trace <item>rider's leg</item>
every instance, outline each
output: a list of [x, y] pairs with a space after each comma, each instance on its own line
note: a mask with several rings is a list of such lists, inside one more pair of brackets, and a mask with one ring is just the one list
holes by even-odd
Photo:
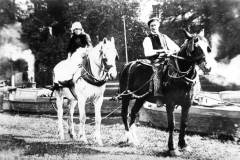
[[160, 64], [155, 65], [153, 66], [154, 70], [154, 75], [153, 79], [154, 83], [154, 95], [156, 99], [156, 103], [157, 107], [158, 107], [162, 106], [161, 97], [163, 96], [162, 91], [162, 83], [161, 85], [162, 77], [162, 65]]

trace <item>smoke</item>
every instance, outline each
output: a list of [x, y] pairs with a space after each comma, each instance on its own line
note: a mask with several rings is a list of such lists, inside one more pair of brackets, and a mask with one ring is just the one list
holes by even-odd
[[217, 56], [218, 52], [218, 48], [222, 40], [219, 34], [217, 33], [216, 33], [211, 36], [212, 50], [210, 57], [208, 57], [208, 61], [212, 67], [212, 70], [209, 77], [208, 75], [206, 78], [207, 78], [211, 81], [220, 85], [225, 86], [232, 84], [240, 85], [240, 73], [238, 70], [240, 67], [240, 55], [235, 57], [236, 58], [231, 59], [229, 63], [219, 62], [216, 61], [215, 58]]
[[27, 49], [27, 46], [23, 43], [22, 43], [20, 39], [22, 30], [21, 23], [14, 23], [16, 24], [8, 25], [4, 26], [0, 31], [0, 58], [6, 58], [10, 60], [15, 61], [19, 59], [22, 59], [26, 61], [28, 65], [28, 77], [29, 81], [34, 81], [34, 66], [35, 58], [30, 49]]
[[[151, 14], [152, 14], [153, 10], [152, 5], [160, 4], [154, 0], [141, 0], [139, 1], [140, 5], [139, 16], [139, 20], [145, 23], [147, 23]], [[154, 15], [157, 16], [159, 15]]]

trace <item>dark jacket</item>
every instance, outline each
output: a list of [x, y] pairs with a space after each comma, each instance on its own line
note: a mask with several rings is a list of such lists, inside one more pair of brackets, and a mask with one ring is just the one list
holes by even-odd
[[[160, 37], [158, 35], [152, 34], [150, 33], [148, 36], [151, 40], [153, 48], [153, 49], [158, 50], [159, 49], [163, 49], [163, 45], [161, 44]], [[158, 54], [155, 55], [146, 57], [148, 59], [152, 61], [158, 58]]]
[[78, 35], [74, 34], [73, 35], [70, 40], [67, 48], [67, 53], [71, 52], [70, 53], [72, 54], [73, 53], [80, 47], [82, 48], [91, 46], [92, 45], [90, 37], [88, 34], [85, 33], [83, 34]]
[[158, 35], [150, 34], [148, 36], [151, 40], [152, 41], [153, 49], [163, 49], [160, 39]]

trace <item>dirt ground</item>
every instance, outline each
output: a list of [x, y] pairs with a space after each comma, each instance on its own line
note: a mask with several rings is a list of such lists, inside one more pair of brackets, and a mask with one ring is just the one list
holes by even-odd
[[[109, 159], [116, 160], [133, 160], [137, 159], [139, 160], [172, 159], [183, 160], [181, 159], [209, 160], [214, 159], [225, 160], [229, 159], [230, 160], [240, 159], [240, 146], [239, 142], [227, 141], [222, 141], [209, 137], [203, 137], [196, 135], [187, 135], [186, 140], [193, 149], [193, 151], [184, 153], [178, 157], [169, 157], [166, 151], [168, 132], [140, 125], [138, 126], [137, 131], [141, 144], [138, 146], [125, 145], [124, 140], [124, 129], [120, 117], [113, 117], [103, 120], [102, 125], [102, 133], [104, 146], [100, 147], [95, 144], [93, 140], [93, 136], [94, 126], [87, 124], [86, 127], [86, 132], [89, 142], [87, 145], [80, 142], [71, 140], [67, 134], [66, 126], [65, 124], [66, 140], [62, 141], [57, 138], [57, 120], [56, 116], [48, 115], [35, 115], [0, 113], [0, 160], [5, 159], [45, 159], [81, 159], [88, 160], [92, 159], [99, 160], [105, 160]], [[174, 137], [177, 144], [177, 132]], [[92, 119], [88, 119], [87, 123], [92, 122]]]

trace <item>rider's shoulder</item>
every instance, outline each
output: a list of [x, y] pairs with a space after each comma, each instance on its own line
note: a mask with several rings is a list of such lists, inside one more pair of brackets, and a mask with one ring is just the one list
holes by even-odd
[[165, 34], [163, 33], [159, 33], [162, 37], [166, 38], [170, 38]]
[[151, 39], [150, 36], [146, 36], [144, 39], [144, 41], [149, 41]]

